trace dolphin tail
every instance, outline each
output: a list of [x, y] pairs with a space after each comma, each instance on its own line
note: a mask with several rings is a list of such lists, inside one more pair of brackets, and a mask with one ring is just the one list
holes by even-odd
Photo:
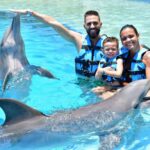
[[28, 119], [32, 118], [36, 116], [45, 116], [45, 115], [38, 111], [22, 103], [17, 101], [17, 100], [12, 99], [8, 99], [4, 98], [6, 99], [0, 99], [0, 106], [3, 110], [5, 114], [6, 118], [4, 123], [3, 126], [12, 124], [18, 122]]

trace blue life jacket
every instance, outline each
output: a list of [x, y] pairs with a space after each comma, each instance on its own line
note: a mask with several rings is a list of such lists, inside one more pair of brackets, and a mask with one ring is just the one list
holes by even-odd
[[86, 39], [83, 41], [82, 47], [79, 53], [79, 56], [75, 58], [75, 67], [76, 73], [81, 75], [89, 77], [94, 76], [95, 76], [95, 74], [97, 70], [100, 59], [103, 57], [102, 46], [103, 39], [101, 38], [100, 38], [95, 46], [92, 46], [91, 43], [89, 36], [88, 35], [84, 38]]
[[125, 47], [121, 47], [121, 49], [119, 51], [119, 55], [121, 55], [128, 52], [129, 50]]
[[[131, 58], [133, 59], [129, 58], [129, 51], [126, 51], [128, 52], [122, 54], [121, 57], [122, 59], [123, 57], [124, 63], [124, 68], [123, 75], [125, 79], [126, 82], [129, 82], [137, 80], [144, 79], [146, 78], [145, 67], [146, 67], [144, 63], [142, 61], [142, 56], [143, 56], [145, 52], [149, 50], [148, 47], [144, 46], [142, 47], [144, 48], [136, 52], [133, 58]], [[127, 61], [131, 61], [130, 70], [128, 67], [127, 69], [126, 63]]]
[[[104, 56], [100, 61], [99, 66], [101, 68], [107, 67], [111, 67], [112, 69], [116, 70], [117, 66], [117, 56], [116, 56], [112, 58], [108, 58]], [[105, 74], [103, 76], [102, 74], [102, 79], [106, 81], [107, 82], [122, 81], [122, 78], [113, 77]]]

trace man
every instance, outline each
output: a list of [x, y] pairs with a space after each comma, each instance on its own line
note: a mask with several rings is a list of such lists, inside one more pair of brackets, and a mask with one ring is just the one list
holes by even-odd
[[22, 14], [28, 14], [28, 13], [40, 20], [49, 25], [53, 28], [63, 37], [67, 40], [71, 42], [75, 45], [78, 52], [79, 56], [75, 58], [75, 65], [76, 73], [85, 76], [90, 77], [95, 75], [98, 65], [99, 61], [101, 58], [103, 54], [101, 50], [103, 40], [99, 34], [102, 23], [100, 19], [100, 17], [97, 11], [91, 10], [86, 12], [84, 16], [84, 27], [87, 33], [87, 36], [84, 37], [79, 33], [68, 29], [56, 20], [50, 16], [43, 14], [30, 10], [11, 10], [14, 12]]

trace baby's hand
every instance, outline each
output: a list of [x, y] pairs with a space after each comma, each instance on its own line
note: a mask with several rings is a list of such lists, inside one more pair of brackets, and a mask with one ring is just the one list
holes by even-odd
[[105, 70], [112, 71], [113, 71], [115, 70], [111, 67], [105, 67]]

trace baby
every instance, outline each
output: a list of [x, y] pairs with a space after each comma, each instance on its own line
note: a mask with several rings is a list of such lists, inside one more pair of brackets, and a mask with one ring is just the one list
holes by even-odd
[[103, 50], [104, 56], [100, 61], [99, 66], [96, 72], [95, 77], [97, 79], [99, 79], [105, 81], [107, 85], [105, 86], [99, 86], [92, 89], [93, 92], [97, 94], [100, 94], [113, 89], [116, 89], [116, 87], [121, 86], [122, 77], [123, 69], [123, 62], [122, 58], [117, 57], [119, 54], [119, 43], [117, 38], [113, 37], [107, 37], [103, 42]]

